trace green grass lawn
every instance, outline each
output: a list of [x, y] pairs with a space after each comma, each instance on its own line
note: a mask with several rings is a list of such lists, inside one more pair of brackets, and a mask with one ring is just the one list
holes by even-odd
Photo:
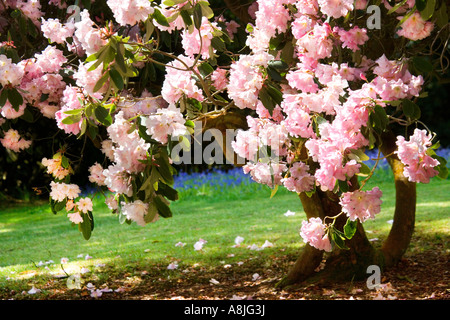
[[[0, 290], [26, 288], [33, 277], [79, 273], [82, 267], [92, 268], [103, 263], [113, 270], [124, 270], [159, 265], [162, 272], [167, 272], [167, 264], [176, 261], [179, 265], [179, 270], [197, 263], [206, 267], [214, 267], [225, 263], [230, 264], [255, 257], [265, 257], [270, 258], [279, 253], [294, 253], [304, 245], [299, 235], [299, 229], [305, 216], [297, 195], [282, 189], [270, 200], [270, 189], [254, 184], [234, 187], [222, 194], [208, 190], [181, 192], [179, 201], [172, 203], [173, 218], [163, 219], [143, 227], [119, 223], [117, 215], [111, 214], [100, 198], [95, 200], [95, 228], [91, 239], [86, 242], [76, 227], [71, 226], [65, 214], [53, 215], [47, 205], [24, 205], [0, 209]], [[428, 185], [418, 185], [418, 196], [415, 232], [427, 240], [421, 246], [432, 246], [434, 240], [446, 242], [449, 236], [450, 208], [450, 180], [434, 180]], [[367, 221], [364, 225], [370, 239], [377, 243], [381, 242], [388, 234], [395, 204], [393, 182], [379, 181], [383, 194], [383, 209], [375, 220]], [[267, 239], [274, 246], [259, 251], [247, 249], [251, 245], [262, 246]], [[207, 241], [202, 251], [195, 251], [193, 245], [201, 238]], [[243, 237], [244, 241], [239, 249], [232, 247], [237, 236]], [[68, 258], [70, 262], [61, 267], [60, 258]], [[288, 210], [297, 212], [292, 216], [283, 215]], [[179, 242], [187, 243], [183, 248], [174, 245]], [[86, 254], [93, 258], [85, 260]], [[421, 250], [415, 246], [413, 250]]]

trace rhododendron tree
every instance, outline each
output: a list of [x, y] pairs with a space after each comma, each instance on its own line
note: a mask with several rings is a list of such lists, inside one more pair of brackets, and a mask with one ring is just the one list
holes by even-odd
[[[447, 177], [446, 161], [436, 154], [437, 138], [421, 120], [417, 100], [426, 95], [423, 89], [429, 79], [443, 77], [449, 66], [445, 58], [449, 35], [448, 10], [445, 1], [261, 0], [245, 3], [238, 1], [211, 2], [194, 0], [84, 1], [5, 0], [0, 4], [2, 44], [0, 48], [1, 146], [19, 155], [25, 149], [32, 152], [39, 142], [30, 139], [33, 126], [14, 128], [24, 120], [35, 122], [48, 117], [65, 136], [66, 144], [57, 146], [57, 152], [45, 156], [41, 162], [53, 179], [47, 189], [53, 213], [65, 211], [71, 224], [77, 225], [85, 238], [89, 239], [94, 226], [94, 209], [90, 198], [82, 196], [79, 186], [70, 182], [75, 175], [87, 175], [105, 196], [108, 207], [119, 216], [119, 221], [143, 225], [173, 216], [169, 205], [179, 197], [173, 185], [176, 174], [172, 152], [178, 144], [188, 145], [197, 124], [203, 122], [205, 130], [213, 128], [224, 134], [227, 128], [240, 129], [231, 145], [221, 144], [226, 154], [231, 149], [244, 161], [243, 168], [254, 180], [273, 189], [272, 196], [280, 186], [299, 194], [307, 218], [298, 231], [306, 245], [294, 267], [281, 284], [289, 284], [313, 275], [325, 252], [329, 255], [326, 269], [320, 274], [348, 277], [365, 275], [365, 268], [371, 264], [390, 266], [400, 259], [407, 247], [413, 230], [415, 209], [415, 182], [428, 183], [434, 176]], [[394, 171], [397, 202], [392, 230], [380, 251], [372, 247], [365, 236], [362, 223], [375, 217], [382, 209], [382, 191], [377, 187], [366, 191], [365, 186], [377, 167], [368, 168], [366, 150], [379, 149], [377, 162], [385, 156]], [[91, 163], [85, 172], [77, 172], [76, 167], [82, 161], [85, 144], [93, 144], [104, 156]], [[381, 30], [368, 28], [370, 5], [380, 8]], [[73, 141], [84, 141], [82, 152], [77, 157], [68, 151]]]

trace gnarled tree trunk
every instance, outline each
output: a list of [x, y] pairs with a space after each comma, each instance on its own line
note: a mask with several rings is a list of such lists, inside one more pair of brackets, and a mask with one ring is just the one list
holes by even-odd
[[[285, 277], [279, 282], [278, 286], [283, 287], [303, 282], [328, 282], [358, 280], [363, 280], [367, 275], [367, 267], [371, 265], [377, 265], [382, 269], [395, 265], [402, 257], [409, 245], [414, 228], [416, 196], [416, 183], [409, 182], [403, 174], [403, 165], [393, 152], [396, 150], [395, 135], [387, 132], [383, 137], [383, 144], [379, 149], [386, 155], [394, 175], [396, 198], [394, 221], [388, 237], [380, 249], [374, 248], [367, 238], [362, 224], [358, 222], [357, 231], [352, 239], [345, 241], [350, 250], [335, 250], [326, 259], [326, 264], [322, 271], [316, 272], [324, 255], [323, 251], [318, 250], [307, 244], [303, 249], [293, 267]], [[307, 218], [316, 217], [334, 216], [341, 212], [341, 208], [339, 204], [339, 199], [334, 193], [317, 191], [314, 196], [310, 198], [303, 194], [299, 195]], [[341, 230], [348, 217], [342, 215], [336, 221], [335, 226]], [[358, 189], [357, 183], [352, 181], [353, 189]]]

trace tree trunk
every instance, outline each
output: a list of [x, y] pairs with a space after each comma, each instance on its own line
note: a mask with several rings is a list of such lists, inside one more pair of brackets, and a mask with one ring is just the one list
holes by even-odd
[[[376, 265], [382, 269], [395, 265], [402, 257], [409, 245], [414, 228], [416, 195], [415, 183], [410, 183], [403, 174], [403, 165], [393, 152], [396, 150], [395, 135], [387, 132], [382, 138], [384, 144], [379, 148], [386, 156], [393, 171], [396, 191], [396, 202], [394, 218], [394, 222], [388, 237], [384, 242], [381, 249], [375, 249], [367, 238], [362, 224], [358, 223], [357, 230], [352, 239], [346, 241], [349, 250], [335, 250], [331, 253], [327, 254], [325, 267], [320, 272], [315, 272], [324, 256], [323, 252], [307, 245], [303, 249], [293, 267], [283, 279], [278, 283], [277, 287], [284, 287], [304, 282], [334, 282], [339, 281], [362, 280], [367, 277], [367, 266]], [[334, 216], [341, 211], [337, 195], [329, 192], [318, 191], [310, 198], [303, 194], [299, 195], [307, 218], [316, 217]], [[340, 231], [346, 222], [347, 216], [342, 215], [337, 218], [335, 225]], [[354, 178], [351, 185], [353, 190], [359, 187]]]

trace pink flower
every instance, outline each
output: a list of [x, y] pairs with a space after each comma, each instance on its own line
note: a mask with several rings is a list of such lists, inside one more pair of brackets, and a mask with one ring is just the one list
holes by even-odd
[[63, 25], [57, 18], [55, 19], [50, 18], [46, 20], [44, 18], [42, 21], [41, 31], [43, 32], [44, 37], [48, 38], [52, 42], [63, 44], [67, 38], [72, 37], [75, 29], [72, 23], [70, 23]]
[[189, 29], [185, 29], [182, 34], [182, 45], [184, 49], [187, 56], [193, 58], [195, 54], [201, 54], [203, 59], [210, 59], [210, 54], [211, 40], [214, 36], [214, 32], [220, 29], [217, 24], [209, 21], [206, 17], [202, 17], [200, 29], [194, 28], [190, 34]]
[[89, 181], [98, 185], [101, 186], [105, 184], [105, 177], [103, 173], [103, 167], [97, 162], [89, 168], [90, 175], [89, 176]]
[[86, 197], [78, 200], [77, 205], [78, 210], [79, 210], [84, 213], [88, 213], [89, 211], [93, 211], [93, 204], [91, 199], [87, 197]]
[[113, 13], [115, 19], [119, 24], [123, 26], [128, 25], [135, 25], [139, 21], [144, 21], [155, 11], [151, 5], [150, 1], [144, 0], [107, 0], [107, 4]]
[[141, 201], [142, 200], [137, 200], [130, 203], [122, 203], [122, 212], [125, 216], [126, 214], [127, 219], [134, 221], [139, 225], [144, 227], [146, 223], [144, 217], [147, 214], [148, 210], [148, 204]]
[[188, 132], [184, 124], [185, 122], [183, 116], [178, 108], [173, 104], [166, 108], [158, 109], [156, 113], [148, 117], [145, 121], [145, 125], [147, 128], [147, 133], [152, 136], [152, 138], [164, 144], [168, 143], [169, 136], [176, 138], [185, 134]]
[[23, 66], [12, 63], [12, 60], [1, 53], [0, 58], [0, 85], [5, 86], [10, 85], [15, 86], [19, 85], [24, 74]]
[[188, 57], [181, 55], [179, 55], [177, 60], [169, 63], [166, 68], [167, 73], [162, 87], [161, 94], [164, 99], [170, 104], [177, 103], [180, 98], [184, 96], [195, 99], [202, 102], [204, 100], [202, 91], [198, 87], [195, 81], [192, 77], [192, 72], [187, 70], [187, 68], [193, 66], [194, 60]]
[[294, 192], [299, 193], [312, 190], [314, 186], [315, 182], [314, 176], [308, 174], [309, 166], [302, 162], [295, 162], [289, 170], [290, 174], [290, 177], [281, 179], [283, 184], [288, 190]]
[[78, 197], [78, 196], [81, 192], [81, 191], [77, 185], [73, 184], [69, 184], [56, 182], [52, 181], [50, 184], [51, 188], [50, 196], [53, 200], [61, 202], [62, 201], [66, 198], [72, 200]]
[[11, 129], [10, 129], [4, 134], [4, 138], [0, 139], [0, 143], [6, 148], [11, 150], [15, 152], [19, 152], [30, 147], [31, 143], [31, 141], [23, 139], [19, 134], [17, 130]]
[[371, 191], [361, 191], [347, 192], [343, 194], [340, 201], [340, 205], [342, 206], [342, 211], [347, 214], [350, 220], [354, 221], [358, 218], [362, 223], [369, 219], [374, 219], [375, 215], [380, 212], [382, 203], [381, 199], [382, 193], [378, 187], [374, 187]]
[[431, 145], [431, 135], [428, 135], [426, 130], [415, 129], [413, 134], [407, 142], [403, 136], [398, 136], [396, 142], [398, 149], [395, 153], [397, 154], [401, 162], [405, 165], [403, 173], [407, 177], [409, 181], [416, 182], [429, 183], [430, 179], [440, 173], [433, 168], [439, 165], [439, 161], [433, 158], [427, 154], [427, 150]]
[[288, 80], [290, 86], [303, 92], [310, 93], [314, 93], [318, 91], [318, 86], [314, 80], [314, 73], [311, 71], [305, 68], [299, 63], [297, 70], [293, 71], [291, 70], [286, 76], [286, 80]]
[[310, 218], [308, 222], [303, 220], [301, 229], [300, 234], [304, 242], [309, 244], [317, 249], [322, 250], [329, 252], [331, 251], [331, 243], [326, 232], [327, 228], [322, 222], [321, 218]]
[[228, 82], [227, 77], [226, 79], [227, 70], [225, 69], [217, 68], [211, 75], [211, 79], [215, 88], [220, 91], [226, 89]]
[[363, 28], [362, 29], [356, 26], [349, 30], [348, 31], [340, 28], [337, 28], [337, 32], [343, 44], [342, 45], [343, 48], [348, 48], [354, 52], [358, 50], [359, 50], [359, 46], [363, 45], [369, 38], [367, 35], [367, 30]]
[[319, 5], [322, 12], [328, 16], [336, 19], [347, 15], [348, 12], [353, 10], [353, 6], [354, 0], [318, 0]]
[[71, 213], [67, 214], [67, 216], [72, 223], [77, 224], [78, 224], [83, 222], [83, 216], [82, 218], [79, 212], [74, 212], [76, 213]]
[[21, 105], [19, 107], [17, 111], [16, 111], [8, 100], [3, 106], [4, 107], [0, 107], [1, 113], [2, 116], [7, 119], [14, 119], [18, 118], [24, 114], [26, 108], [26, 104], [25, 102]]
[[[430, 21], [426, 21], [422, 18], [420, 13], [417, 11], [414, 13], [405, 20], [401, 26], [401, 29], [396, 33], [399, 35], [414, 41], [423, 39], [429, 36], [434, 28], [434, 24]], [[400, 20], [403, 17], [399, 17]]]

